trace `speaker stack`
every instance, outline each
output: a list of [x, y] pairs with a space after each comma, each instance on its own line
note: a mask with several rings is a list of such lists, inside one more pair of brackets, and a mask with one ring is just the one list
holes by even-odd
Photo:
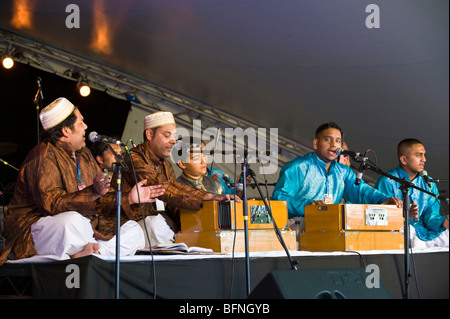
[[367, 278], [371, 274], [365, 272], [364, 269], [335, 269], [333, 270], [291, 270], [273, 271], [267, 275], [262, 279], [248, 296], [249, 299], [392, 299], [380, 278], [374, 278], [379, 281], [376, 286], [373, 283], [373, 278]]

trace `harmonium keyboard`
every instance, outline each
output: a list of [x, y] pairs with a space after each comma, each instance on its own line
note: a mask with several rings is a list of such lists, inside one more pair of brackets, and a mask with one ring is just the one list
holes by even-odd
[[[182, 242], [189, 246], [193, 246], [209, 248], [216, 252], [224, 253], [241, 252], [245, 251], [244, 217], [243, 204], [233, 201], [228, 202], [204, 201], [201, 209], [197, 210], [180, 209], [181, 231], [175, 235], [175, 242], [180, 243]], [[270, 201], [271, 214], [269, 214], [262, 200], [247, 200], [248, 228], [249, 252], [264, 251], [271, 251], [284, 250], [276, 235], [273, 222], [271, 215], [272, 215], [275, 222], [280, 231], [287, 248], [292, 251], [297, 249], [296, 235], [294, 231], [286, 227], [288, 218], [287, 203], [284, 201]]]
[[313, 251], [342, 251], [365, 250], [390, 250], [403, 249], [404, 245], [404, 237], [403, 228], [404, 224], [403, 209], [393, 205], [342, 204], [333, 204], [331, 205], [309, 205], [305, 207], [305, 230], [299, 234], [299, 242], [300, 250]]

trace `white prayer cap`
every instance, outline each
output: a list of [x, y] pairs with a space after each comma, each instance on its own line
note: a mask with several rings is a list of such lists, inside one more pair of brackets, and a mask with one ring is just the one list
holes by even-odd
[[156, 112], [146, 116], [144, 120], [144, 130], [158, 127], [163, 125], [170, 124], [175, 124], [175, 121], [172, 113], [170, 112]]
[[73, 111], [75, 107], [71, 102], [64, 98], [60, 97], [44, 108], [40, 113], [39, 118], [44, 130], [50, 129], [56, 126], [65, 120]]

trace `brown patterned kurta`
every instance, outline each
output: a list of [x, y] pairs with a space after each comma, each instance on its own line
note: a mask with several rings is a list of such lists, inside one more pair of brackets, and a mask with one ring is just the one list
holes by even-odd
[[208, 176], [201, 176], [201, 177], [197, 179], [191, 178], [182, 173], [177, 179], [177, 181], [184, 184], [194, 188], [197, 189], [202, 189], [208, 192], [216, 194], [223, 194], [223, 190], [221, 185], [219, 181], [216, 179], [212, 177]]
[[[166, 192], [159, 198], [166, 203], [166, 213], [157, 211], [154, 203], [142, 204], [144, 216], [161, 214], [165, 217], [169, 225], [175, 233], [180, 230], [179, 212], [179, 208], [192, 209], [197, 210], [201, 208], [202, 202], [206, 192], [202, 190], [196, 190], [186, 185], [177, 182], [175, 174], [171, 164], [167, 159], [158, 159], [151, 151], [149, 141], [146, 141], [129, 151], [134, 162], [131, 164], [129, 155], [125, 157], [127, 166], [129, 167], [129, 171], [123, 173], [122, 190], [128, 192], [136, 182], [132, 168], [133, 164], [136, 174], [137, 182], [147, 178], [147, 185], [155, 185], [162, 184]], [[135, 220], [143, 219], [138, 205], [131, 205], [133, 210], [132, 214]]]
[[[55, 215], [67, 211], [75, 211], [92, 220], [95, 238], [105, 240], [112, 238], [115, 233], [115, 196], [115, 192], [112, 191], [94, 201], [96, 195], [92, 186], [95, 175], [101, 171], [89, 150], [85, 147], [76, 153], [80, 168], [82, 184], [88, 186], [79, 191], [79, 182], [77, 164], [76, 160], [66, 143], [57, 141], [56, 145], [49, 143], [40, 143], [30, 151], [23, 163], [18, 174], [13, 196], [4, 217], [4, 235], [6, 239], [6, 244], [0, 255], [0, 266], [5, 262], [10, 252], [14, 253], [16, 259], [31, 257], [36, 254], [32, 240], [30, 226], [43, 216]], [[128, 200], [128, 195], [124, 193], [122, 197], [122, 207], [125, 212], [131, 210]], [[121, 217], [122, 223], [127, 219]]]

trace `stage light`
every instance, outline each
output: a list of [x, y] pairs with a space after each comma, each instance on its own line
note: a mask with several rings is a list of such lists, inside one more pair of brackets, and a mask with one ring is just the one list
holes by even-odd
[[6, 69], [10, 69], [12, 68], [14, 64], [14, 60], [10, 57], [6, 56], [8, 57], [4, 57], [2, 61], [3, 67]]
[[81, 96], [86, 97], [90, 94], [91, 90], [86, 81], [80, 81], [79, 85], [78, 86], [79, 92]]

